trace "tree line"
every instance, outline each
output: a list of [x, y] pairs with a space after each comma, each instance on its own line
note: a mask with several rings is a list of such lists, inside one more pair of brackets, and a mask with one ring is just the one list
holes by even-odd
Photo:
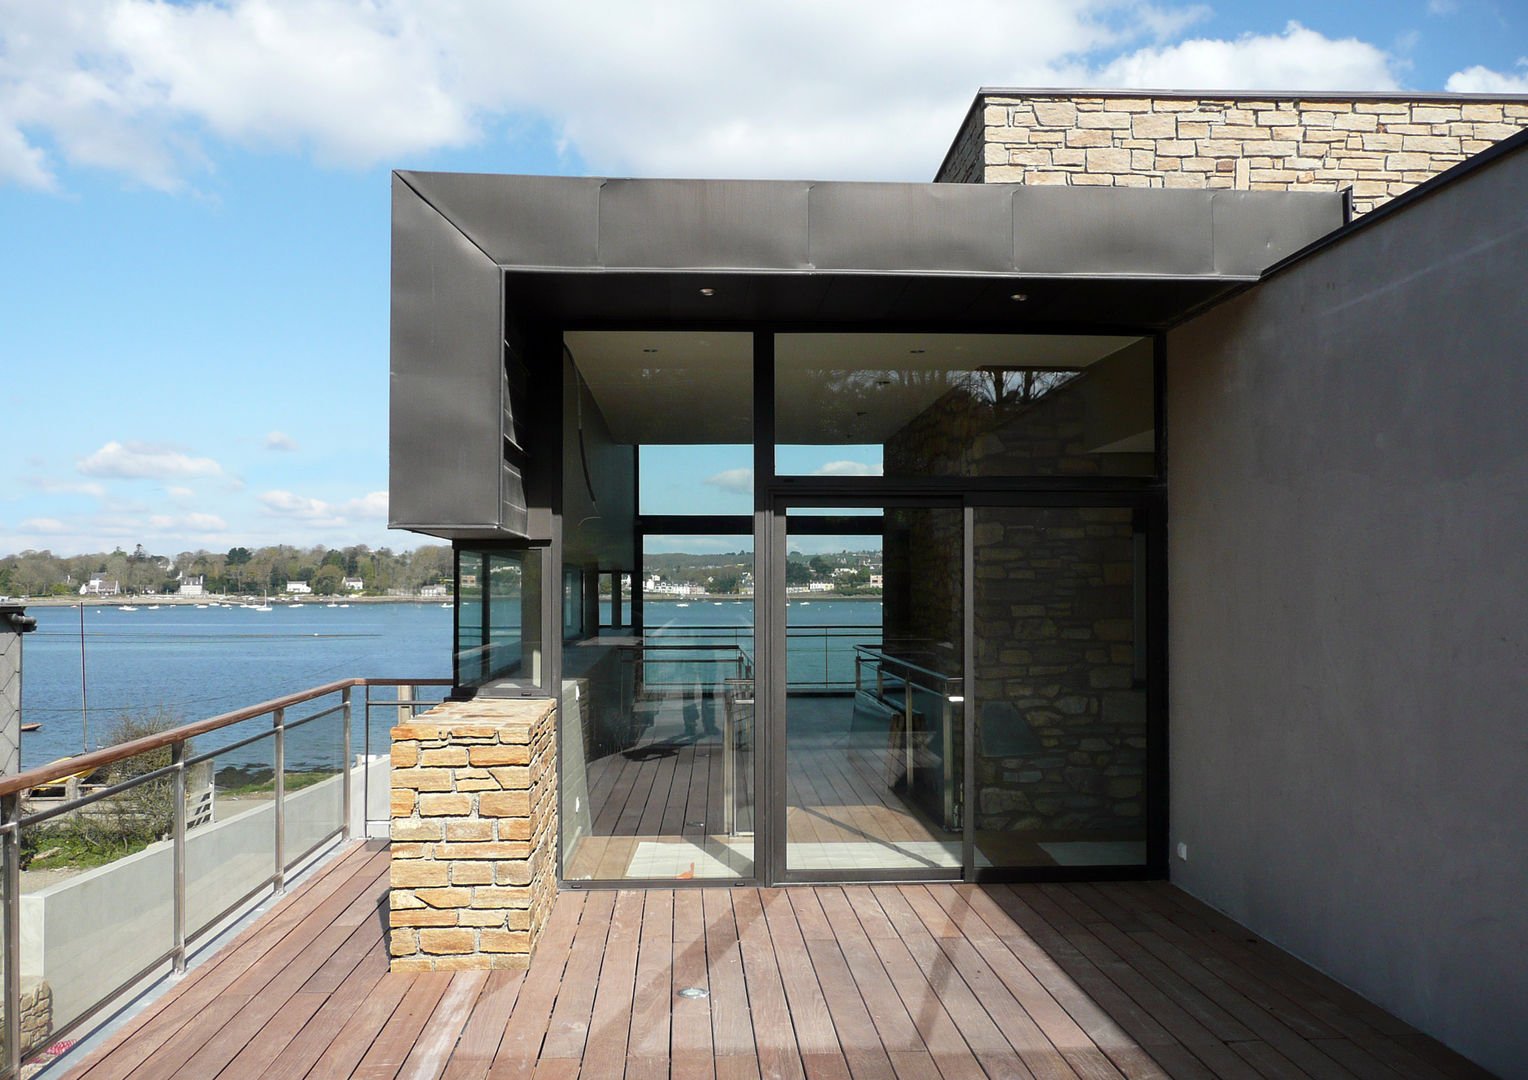
[[305, 581], [317, 595], [337, 595], [352, 591], [343, 584], [346, 578], [360, 578], [365, 594], [386, 595], [391, 589], [414, 593], [424, 586], [451, 582], [454, 567], [449, 545], [425, 545], [408, 552], [357, 545], [337, 549], [283, 545], [256, 548], [234, 547], [225, 552], [188, 551], [172, 556], [148, 553], [139, 544], [131, 554], [119, 548], [109, 552], [59, 557], [50, 551], [29, 550], [0, 558], [0, 595], [39, 597], [77, 595], [95, 573], [117, 583], [123, 595], [177, 593], [184, 579], [202, 577], [207, 593], [252, 594], [284, 591], [288, 581]]

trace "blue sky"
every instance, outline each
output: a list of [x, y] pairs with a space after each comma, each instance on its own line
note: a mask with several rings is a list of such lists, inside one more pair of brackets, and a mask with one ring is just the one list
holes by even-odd
[[1528, 92], [1528, 4], [1461, 0], [1201, 4], [998, 0], [842, 2], [609, 4], [396, 0], [222, 0], [216, 4], [117, 0], [0, 0], [0, 409], [11, 449], [0, 462], [0, 555], [33, 547], [68, 554], [139, 544], [160, 553], [276, 542], [413, 546], [422, 538], [386, 531], [389, 169], [396, 168], [515, 172], [929, 180], [978, 86], [1083, 86]]

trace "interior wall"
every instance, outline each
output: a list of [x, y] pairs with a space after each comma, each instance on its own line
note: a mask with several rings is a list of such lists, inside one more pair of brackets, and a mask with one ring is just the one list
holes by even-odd
[[1521, 961], [1528, 936], [1528, 723], [1528, 377], [1521, 311], [1528, 283], [1528, 153], [1520, 148], [1307, 259], [1173, 332], [1168, 339], [1171, 830], [1174, 882], [1502, 1076], [1528, 1076], [1528, 966]]

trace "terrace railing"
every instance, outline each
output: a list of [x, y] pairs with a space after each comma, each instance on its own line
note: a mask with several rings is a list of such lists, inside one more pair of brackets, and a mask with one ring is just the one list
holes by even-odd
[[[789, 692], [851, 693], [857, 689], [857, 648], [879, 646], [882, 639], [881, 627], [849, 624], [787, 626], [787, 675]], [[703, 650], [711, 649], [710, 658], [731, 660], [735, 654], [721, 651], [729, 646], [747, 661], [746, 671], [740, 670], [733, 678], [752, 678], [753, 625], [722, 624], [661, 626], [644, 631], [643, 648], [651, 662], [677, 661], [682, 649], [691, 649], [696, 655], [682, 659], [699, 660], [707, 658]]]
[[[450, 686], [450, 679], [350, 679], [342, 680], [0, 779], [0, 920], [3, 924], [3, 1050], [0, 1077], [18, 1077], [23, 1066], [153, 975], [183, 973], [191, 945], [214, 934], [270, 895], [283, 892], [289, 875], [332, 843], [352, 835], [353, 780], [361, 779], [362, 822], [370, 820], [371, 726], [376, 709], [404, 720], [436, 703], [417, 691]], [[148, 847], [37, 893], [22, 896], [22, 848], [61, 822], [96, 823], [125, 813], [167, 826], [165, 836]], [[35, 805], [27, 798], [30, 791], [158, 753], [122, 780]], [[248, 781], [226, 801], [225, 817], [219, 821], [213, 779], [220, 758]], [[356, 689], [360, 690], [363, 726], [359, 772], [354, 758], [352, 725]], [[193, 752], [192, 740], [220, 731], [236, 737], [204, 752]], [[248, 726], [268, 716], [270, 727], [246, 734]]]

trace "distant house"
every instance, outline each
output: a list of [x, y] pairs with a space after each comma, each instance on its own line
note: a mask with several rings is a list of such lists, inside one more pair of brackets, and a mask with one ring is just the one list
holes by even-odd
[[450, 594], [446, 585], [442, 584], [434, 584], [422, 586], [419, 591], [420, 595], [426, 597], [444, 597]]
[[285, 591], [289, 594], [293, 594], [302, 595], [311, 594], [312, 590], [308, 583], [300, 581], [289, 581], [285, 587]]
[[360, 577], [347, 577], [343, 579], [343, 585], [346, 590], [356, 592], [363, 591], [365, 587], [364, 582]]
[[114, 596], [120, 593], [120, 585], [118, 581], [107, 578], [105, 574], [98, 573], [91, 575], [89, 581], [80, 587], [80, 595], [107, 596]]
[[184, 596], [204, 596], [204, 576], [199, 575], [192, 577], [183, 577], [180, 582], [179, 593]]

